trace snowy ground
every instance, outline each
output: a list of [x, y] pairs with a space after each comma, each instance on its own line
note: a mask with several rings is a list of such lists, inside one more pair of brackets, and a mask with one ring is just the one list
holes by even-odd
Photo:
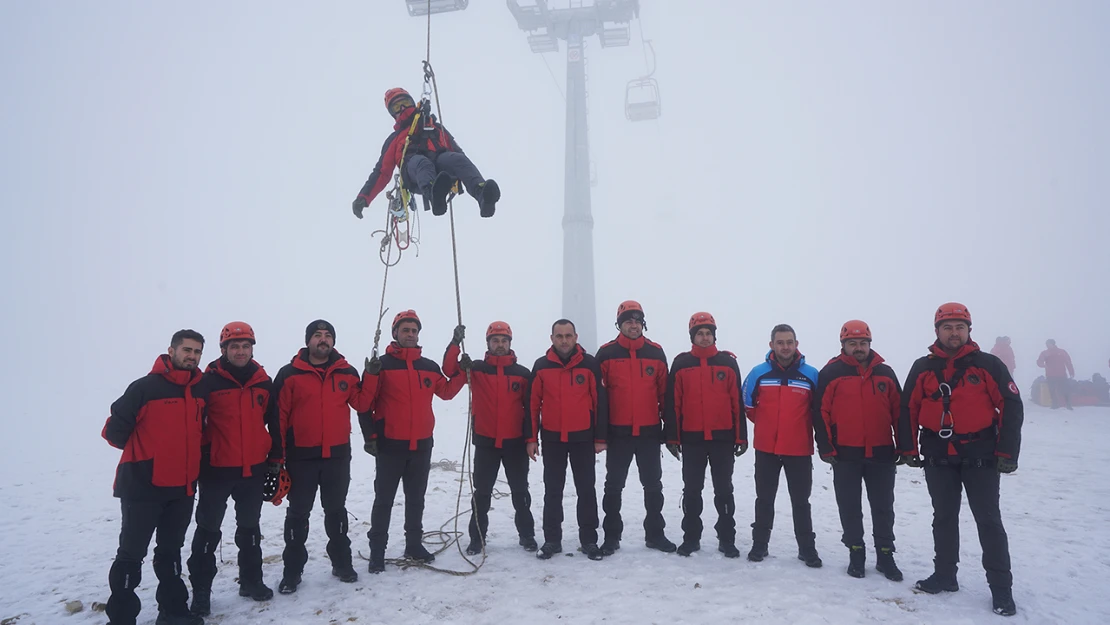
[[[910, 592], [910, 585], [931, 571], [930, 507], [921, 471], [900, 468], [897, 491], [897, 556], [907, 580], [893, 584], [874, 571], [870, 552], [866, 579], [849, 579], [828, 468], [818, 462], [812, 500], [818, 545], [826, 567], [813, 571], [797, 561], [785, 484], [781, 486], [770, 558], [761, 564], [726, 559], [716, 552], [709, 516], [702, 551], [688, 559], [647, 550], [641, 544], [642, 499], [635, 487], [626, 492], [626, 536], [618, 555], [595, 563], [576, 553], [543, 562], [517, 548], [508, 499], [493, 502], [489, 557], [477, 576], [455, 577], [419, 570], [388, 569], [382, 576], [362, 573], [359, 582], [350, 586], [333, 579], [324, 551], [322, 513], [314, 511], [309, 561], [300, 592], [258, 604], [236, 596], [232, 515], [225, 521], [224, 563], [214, 585], [212, 623], [490, 623], [524, 619], [532, 623], [565, 622], [661, 623], [759, 621], [766, 623], [847, 623], [891, 621], [900, 623], [1001, 623], [1003, 618], [992, 614], [973, 521], [965, 505], [962, 519], [961, 592], [931, 597]], [[1008, 622], [1051, 623], [1105, 623], [1110, 604], [1105, 588], [1110, 574], [1110, 489], [1103, 445], [1110, 409], [1082, 408], [1070, 413], [1028, 406], [1020, 471], [1003, 479], [1002, 511], [1009, 532], [1019, 615]], [[49, 473], [17, 471], [3, 475], [0, 495], [6, 509], [0, 519], [0, 619], [6, 624], [105, 623], [105, 615], [89, 611], [91, 601], [107, 601], [107, 576], [119, 530], [119, 508], [109, 491], [117, 455], [105, 443], [92, 462], [56, 458]], [[364, 553], [372, 495], [372, 464], [366, 455], [356, 457], [350, 499], [352, 541]], [[454, 514], [458, 475], [433, 469], [424, 526], [431, 531]], [[740, 550], [747, 551], [753, 504], [752, 454], [739, 460], [735, 474]], [[281, 527], [284, 511], [267, 504], [263, 512], [265, 579], [274, 587], [280, 577]], [[677, 462], [666, 456], [664, 466], [668, 535], [679, 540], [681, 482]], [[463, 415], [443, 409], [435, 458], [460, 458]], [[139, 623], [153, 623], [155, 579], [148, 560], [140, 593], [145, 607]], [[539, 465], [532, 465], [533, 509], [538, 521], [542, 496]], [[575, 536], [572, 488], [568, 488], [564, 547]], [[400, 556], [400, 493], [388, 557]], [[465, 564], [452, 548], [436, 564], [464, 571]], [[63, 605], [70, 600], [82, 600], [85, 611], [69, 616]], [[598, 494], [605, 469], [599, 459]]]

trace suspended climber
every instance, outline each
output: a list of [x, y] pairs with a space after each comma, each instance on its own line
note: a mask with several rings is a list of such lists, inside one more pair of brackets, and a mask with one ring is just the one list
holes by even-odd
[[493, 217], [501, 193], [497, 184], [493, 179], [486, 180], [456, 142], [454, 138], [430, 111], [430, 103], [425, 99], [418, 105], [407, 91], [401, 88], [393, 88], [385, 92], [385, 106], [395, 120], [394, 130], [384, 143], [381, 156], [352, 205], [355, 216], [361, 219], [363, 211], [386, 186], [395, 168], [399, 170], [403, 187], [422, 196], [430, 206], [434, 215], [441, 216], [447, 212], [448, 195], [460, 180], [467, 192], [478, 201], [481, 217]]

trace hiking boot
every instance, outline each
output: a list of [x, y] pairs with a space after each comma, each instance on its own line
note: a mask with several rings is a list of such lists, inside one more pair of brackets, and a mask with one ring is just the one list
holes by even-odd
[[606, 539], [602, 544], [600, 548], [601, 552], [604, 556], [612, 556], [616, 551], [620, 549], [620, 540], [614, 540]]
[[687, 539], [676, 549], [678, 555], [688, 557], [693, 553], [700, 550], [700, 540]]
[[479, 203], [481, 217], [488, 218], [494, 215], [496, 208], [496, 202], [500, 199], [501, 193], [498, 185], [493, 179], [489, 179], [479, 185], [481, 190], [477, 199]]
[[446, 214], [448, 206], [447, 203], [447, 197], [455, 181], [453, 177], [445, 172], [439, 172], [431, 185], [427, 190], [427, 197], [430, 198], [433, 215], [438, 216]]
[[425, 564], [433, 562], [435, 560], [435, 556], [426, 549], [421, 542], [414, 544], [406, 545], [404, 556], [411, 559]]
[[657, 550], [666, 553], [672, 553], [676, 551], [677, 547], [676, 545], [664, 536], [659, 536], [654, 538], [646, 539], [645, 544], [646, 548]]
[[733, 542], [720, 542], [718, 549], [726, 558], [737, 558], [741, 555], [738, 549]]
[[239, 595], [242, 597], [248, 597], [255, 601], [267, 601], [273, 598], [273, 590], [267, 586], [260, 580], [256, 582], [240, 582]]
[[338, 578], [341, 582], [348, 583], [355, 583], [358, 579], [358, 575], [351, 564], [344, 564], [332, 566], [332, 575]]
[[280, 582], [278, 588], [278, 592], [281, 594], [291, 594], [296, 592], [298, 587], [301, 582], [301, 573], [286, 573]]
[[545, 542], [542, 547], [540, 547], [536, 557], [539, 559], [546, 560], [552, 558], [554, 555], [562, 552], [561, 543], [555, 542]]
[[210, 614], [211, 610], [210, 602], [211, 592], [210, 587], [205, 587], [195, 586], [193, 589], [192, 600], [189, 608], [189, 612], [194, 615], [201, 616], [206, 616]]
[[517, 543], [527, 552], [533, 552], [537, 551], [538, 547], [537, 540], [533, 537], [521, 537]]
[[762, 562], [768, 555], [768, 545], [764, 542], [755, 542], [747, 555], [747, 560], [754, 562]]
[[1004, 616], [1011, 616], [1015, 615], [1017, 611], [1015, 603], [1012, 596], [1012, 590], [1009, 588], [1002, 588], [991, 586], [993, 613]]
[[590, 560], [599, 561], [604, 558], [604, 553], [596, 544], [592, 543], [590, 544], [584, 544], [581, 546], [581, 550]]
[[857, 578], [865, 578], [865, 562], [866, 554], [864, 545], [854, 545], [849, 547], [850, 553], [850, 557], [849, 564], [847, 568], [847, 574], [852, 577]]
[[799, 551], [798, 559], [804, 562], [807, 567], [814, 568], [820, 568], [824, 565], [815, 548], [808, 548]]
[[468, 546], [466, 547], [465, 552], [468, 555], [472, 556], [481, 555], [483, 548], [483, 543], [481, 539], [476, 540], [472, 539]]
[[889, 580], [899, 582], [903, 580], [903, 575], [895, 562], [893, 555], [894, 551], [892, 548], [885, 547], [879, 549], [877, 556], [876, 569], [883, 574]]
[[955, 575], [943, 575], [935, 572], [926, 579], [917, 581], [914, 586], [915, 590], [929, 594], [937, 594], [941, 592], [957, 592], [959, 588]]
[[372, 574], [379, 574], [385, 571], [385, 566], [384, 549], [380, 550], [371, 550], [371, 554], [369, 559], [368, 572]]

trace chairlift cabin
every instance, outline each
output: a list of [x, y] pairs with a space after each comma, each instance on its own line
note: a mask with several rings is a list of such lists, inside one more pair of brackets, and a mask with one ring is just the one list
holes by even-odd
[[457, 11], [463, 10], [467, 8], [469, 0], [430, 0], [406, 0], [406, 4], [409, 15], [415, 17], [433, 14]]
[[625, 110], [627, 119], [634, 122], [653, 120], [658, 118], [661, 114], [661, 102], [659, 88], [656, 80], [649, 76], [630, 81], [626, 87]]

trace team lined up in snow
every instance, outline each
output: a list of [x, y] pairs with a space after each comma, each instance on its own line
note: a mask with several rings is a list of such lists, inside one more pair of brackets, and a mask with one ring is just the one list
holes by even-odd
[[[780, 472], [786, 472], [800, 561], [820, 568], [810, 510], [814, 441], [821, 459], [831, 464], [851, 577], [866, 574], [861, 485], [866, 485], [872, 513], [876, 568], [892, 581], [903, 579], [894, 559], [894, 492], [896, 464], [923, 467], [934, 509], [935, 571], [914, 586], [927, 594], [957, 590], [961, 491], [965, 489], [978, 526], [995, 613], [1015, 614], [1007, 539], [999, 509], [999, 474], [1016, 470], [1023, 413], [1017, 388], [1003, 363], [970, 340], [971, 315], [962, 304], [945, 304], [935, 312], [936, 343], [911, 368], [903, 391], [896, 374], [871, 347], [871, 332], [863, 321], [849, 321], [841, 331], [842, 352], [818, 373], [799, 352], [795, 331], [785, 324], [773, 328], [768, 356], [743, 379], [735, 356], [716, 347], [717, 323], [709, 313], [696, 313], [689, 321], [691, 347], [668, 364], [662, 348], [644, 337], [645, 319], [641, 305], [628, 300], [617, 311], [618, 336], [591, 356], [579, 346], [573, 322], [563, 319], [552, 324], [552, 348], [529, 369], [516, 362], [509, 324], [494, 321], [487, 329], [485, 357], [475, 362], [461, 350], [466, 328], [458, 325], [440, 366], [421, 354], [421, 321], [411, 309], [398, 314], [392, 324], [393, 340], [380, 358], [366, 359], [362, 376], [335, 349], [335, 328], [323, 319], [308, 324], [304, 348], [271, 380], [253, 357], [254, 330], [235, 321], [221, 331], [220, 357], [198, 372], [204, 337], [191, 330], [180, 330], [147, 376], [136, 380], [113, 406], [102, 435], [123, 452], [114, 486], [124, 511], [120, 545], [109, 574], [111, 623], [132, 623], [141, 608], [135, 590], [152, 534], [158, 530], [154, 561], [161, 623], [202, 623], [210, 607], [215, 558], [228, 497], [235, 499], [240, 595], [262, 601], [274, 595], [262, 581], [259, 518], [263, 499], [278, 502], [288, 488], [281, 594], [297, 592], [307, 558], [308, 519], [319, 489], [332, 574], [343, 582], [355, 582], [345, 504], [351, 476], [351, 409], [357, 411], [365, 451], [375, 457], [374, 499], [369, 534], [369, 572], [384, 572], [391, 512], [398, 486], [404, 483], [404, 557], [427, 563], [435, 558], [422, 544], [424, 503], [433, 447], [433, 395], [450, 401], [470, 379], [473, 395], [474, 487], [467, 553], [483, 550], [493, 487], [502, 464], [511, 489], [520, 546], [545, 560], [562, 551], [563, 494], [569, 463], [577, 493], [578, 543], [589, 560], [600, 560], [619, 551], [624, 532], [620, 501], [630, 465], [635, 458], [644, 492], [646, 548], [688, 556], [701, 549], [703, 492], [707, 467], [713, 484], [718, 549], [726, 557], [737, 558], [733, 463], [749, 449], [747, 420], [755, 425], [755, 512], [749, 561], [767, 558]], [[676, 546], [664, 533], [661, 450], [664, 445], [682, 464], [682, 542]], [[543, 546], [537, 543], [526, 474], [543, 449]], [[179, 575], [180, 558], [199, 476], [199, 497], [189, 570], [193, 601]], [[607, 452], [602, 524], [598, 520], [594, 456]]]

